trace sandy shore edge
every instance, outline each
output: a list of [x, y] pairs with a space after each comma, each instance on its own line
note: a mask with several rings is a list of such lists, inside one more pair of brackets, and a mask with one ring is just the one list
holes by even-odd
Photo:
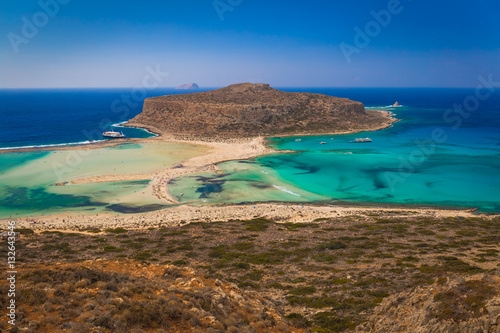
[[[215, 206], [206, 206], [196, 207], [185, 205], [178, 206], [159, 211], [130, 215], [101, 214], [89, 216], [76, 213], [64, 213], [33, 218], [2, 219], [0, 222], [15, 220], [17, 228], [30, 228], [36, 230], [78, 230], [101, 229], [121, 227], [131, 229], [143, 229], [151, 227], [165, 227], [182, 225], [195, 222], [206, 222], [227, 221], [233, 219], [240, 219], [245, 220], [257, 217], [263, 217], [278, 222], [319, 222], [323, 219], [334, 219], [340, 217], [353, 217], [366, 215], [386, 217], [391, 216], [417, 216], [431, 218], [459, 217], [464, 218], [479, 217], [470, 210], [455, 210], [424, 208], [391, 208], [325, 205], [274, 203]], [[479, 215], [483, 218], [494, 218], [495, 215]]]
[[[257, 216], [263, 216], [277, 220], [296, 221], [306, 221], [321, 218], [327, 218], [357, 214], [365, 212], [378, 211], [391, 212], [402, 211], [429, 216], [474, 216], [470, 211], [458, 210], [364, 207], [345, 207], [326, 205], [320, 206], [312, 204], [306, 205], [279, 203], [268, 203], [264, 204], [244, 205], [209, 206], [194, 207], [186, 205], [182, 205], [160, 211], [141, 214], [127, 215], [100, 214], [93, 216], [75, 213], [68, 213], [36, 218], [38, 222], [35, 226], [26, 219], [20, 219], [32, 227], [51, 228], [70, 228], [86, 226], [99, 228], [117, 226], [141, 227], [142, 225], [171, 224], [196, 220], [213, 220], [222, 221], [235, 218], [247, 219]], [[73, 180], [72, 184], [110, 182], [150, 179], [153, 192], [160, 200], [170, 204], [179, 204], [168, 192], [168, 185], [172, 179], [189, 174], [220, 171], [216, 164], [227, 161], [252, 158], [268, 154], [287, 153], [287, 151], [275, 150], [267, 146], [264, 137], [233, 139], [198, 140], [179, 138], [162, 133], [157, 128], [132, 123], [120, 125], [123, 126], [140, 127], [160, 135], [156, 137], [141, 139], [122, 139], [96, 143], [90, 145], [55, 147], [44, 149], [18, 149], [14, 151], [90, 149], [115, 146], [125, 143], [168, 142], [192, 144], [205, 146], [210, 148], [206, 154], [190, 158], [172, 167], [155, 172], [121, 175], [104, 175]], [[369, 110], [376, 112], [381, 112], [388, 121], [372, 129], [364, 129], [361, 131], [374, 131], [389, 127], [399, 119], [393, 118], [393, 114], [387, 111]], [[334, 135], [355, 133], [361, 130], [326, 133], [300, 133], [295, 136], [318, 135]], [[10, 150], [0, 152], [14, 152]]]

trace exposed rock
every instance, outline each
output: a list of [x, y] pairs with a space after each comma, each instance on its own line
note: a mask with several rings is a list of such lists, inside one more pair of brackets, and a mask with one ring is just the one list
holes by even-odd
[[465, 279], [462, 277], [449, 279], [441, 284], [435, 283], [431, 286], [419, 287], [411, 292], [402, 293], [386, 298], [375, 310], [375, 314], [365, 323], [356, 328], [356, 332], [384, 333], [399, 332], [409, 332], [422, 333], [426, 332], [447, 333], [497, 333], [500, 329], [500, 278], [492, 276], [482, 275]]
[[196, 93], [155, 97], [145, 99], [143, 112], [130, 121], [127, 125], [149, 128], [156, 131], [177, 136], [202, 137], [240, 137], [282, 135], [320, 134], [377, 129], [387, 126], [393, 121], [378, 111], [367, 111], [362, 103], [343, 98], [339, 98], [320, 94], [288, 92], [280, 91], [272, 88], [267, 84], [242, 83], [211, 91]]

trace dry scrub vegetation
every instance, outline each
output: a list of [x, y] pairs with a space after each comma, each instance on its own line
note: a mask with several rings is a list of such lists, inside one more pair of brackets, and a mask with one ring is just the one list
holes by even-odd
[[[226, 222], [196, 221], [176, 227], [153, 227], [142, 230], [128, 230], [121, 228], [102, 230], [45, 231], [34, 233], [28, 229], [21, 230], [22, 238], [18, 243], [19, 277], [18, 286], [19, 328], [28, 328], [27, 332], [89, 332], [97, 327], [103, 332], [253, 332], [340, 332], [352, 330], [369, 320], [378, 305], [389, 296], [413, 291], [418, 288], [443, 285], [456, 278], [475, 277], [473, 282], [462, 281], [456, 289], [444, 289], [434, 296], [431, 317], [437, 321], [462, 322], [487, 314], [486, 302], [498, 294], [498, 288], [482, 282], [499, 275], [500, 217], [490, 217], [433, 219], [406, 212], [390, 213], [379, 212], [365, 215], [318, 220], [312, 223], [280, 223], [259, 217], [246, 221], [237, 220]], [[6, 306], [6, 287], [2, 281], [1, 306]]]

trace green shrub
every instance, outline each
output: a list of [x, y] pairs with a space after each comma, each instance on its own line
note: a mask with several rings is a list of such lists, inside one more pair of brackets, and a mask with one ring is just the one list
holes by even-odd
[[33, 235], [34, 233], [35, 232], [31, 229], [27, 228], [18, 228], [13, 230], [15, 231], [13, 232], [18, 232], [22, 235]]
[[246, 227], [245, 230], [250, 231], [266, 231], [270, 224], [274, 223], [274, 222], [264, 218], [256, 218], [248, 221], [243, 221], [243, 223]]
[[347, 248], [347, 245], [339, 241], [329, 241], [331, 242], [324, 243], [317, 246], [317, 249], [320, 250], [334, 250]]
[[105, 229], [105, 232], [118, 234], [123, 233], [125, 233], [129, 231], [121, 227], [118, 227], [116, 228]]
[[241, 243], [236, 243], [232, 245], [232, 248], [239, 251], [245, 251], [253, 248], [254, 246], [254, 244], [249, 242], [239, 242]]
[[245, 262], [237, 262], [233, 264], [233, 267], [240, 269], [242, 269], [246, 270], [250, 268], [250, 264], [249, 264]]
[[172, 264], [176, 266], [183, 266], [187, 265], [187, 262], [185, 260], [179, 259], [181, 260], [175, 260]]
[[333, 312], [321, 312], [313, 315], [313, 321], [315, 325], [322, 329], [324, 329], [327, 331], [318, 331], [321, 332], [342, 332], [349, 329], [353, 329], [360, 323], [356, 321], [351, 317], [339, 317]]
[[264, 275], [264, 271], [262, 270], [255, 270], [245, 275], [242, 279], [249, 279], [255, 281], [260, 281]]
[[317, 290], [314, 286], [300, 286], [302, 287], [297, 287], [290, 290], [289, 293], [289, 294], [293, 295], [297, 295], [297, 296], [314, 294]]

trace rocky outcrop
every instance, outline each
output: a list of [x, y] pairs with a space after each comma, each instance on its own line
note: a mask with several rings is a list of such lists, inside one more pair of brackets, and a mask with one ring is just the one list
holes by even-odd
[[288, 92], [280, 91], [272, 88], [267, 84], [242, 83], [229, 86], [218, 90], [196, 93], [156, 97], [145, 99], [143, 112], [129, 122], [129, 126], [145, 127], [161, 133], [167, 133], [175, 136], [218, 137], [239, 137], [310, 134], [320, 134], [377, 129], [385, 127], [393, 121], [378, 111], [367, 111], [362, 103], [343, 98], [339, 98], [320, 94]]
[[357, 327], [356, 332], [384, 333], [403, 332], [424, 333], [428, 332], [443, 333], [500, 333], [500, 277], [484, 275], [483, 276], [443, 278], [430, 286], [420, 287], [408, 293], [402, 293], [386, 298], [375, 310], [375, 314], [365, 323]]
[[194, 90], [199, 89], [199, 87], [196, 83], [192, 83], [190, 84], [184, 84], [177, 87], [176, 89], [185, 90]]

